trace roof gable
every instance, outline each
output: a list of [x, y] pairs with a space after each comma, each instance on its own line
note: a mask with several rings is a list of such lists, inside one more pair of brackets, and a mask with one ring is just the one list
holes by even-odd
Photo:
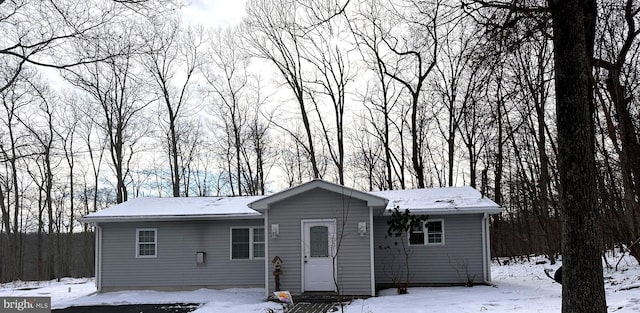
[[368, 207], [386, 207], [388, 200], [383, 197], [369, 193], [360, 191], [347, 187], [318, 179], [313, 180], [302, 184], [254, 201], [247, 205], [252, 208], [259, 211], [269, 209], [270, 205], [283, 200], [306, 192], [310, 190], [318, 188], [326, 190], [346, 196], [355, 198], [366, 202]]

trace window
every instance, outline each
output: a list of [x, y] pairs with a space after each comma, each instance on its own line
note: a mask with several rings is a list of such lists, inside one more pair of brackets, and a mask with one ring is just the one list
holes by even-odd
[[329, 234], [329, 228], [326, 226], [313, 226], [309, 228], [310, 236], [310, 257], [329, 257], [329, 240], [328, 242]]
[[409, 245], [444, 245], [444, 235], [443, 220], [429, 220], [424, 223], [422, 229], [415, 229], [410, 232], [409, 237]]
[[409, 235], [409, 244], [412, 245], [425, 245], [424, 234], [423, 228], [424, 230], [424, 224], [423, 227], [421, 227], [417, 229], [412, 229]]
[[136, 229], [136, 258], [155, 258], [157, 255], [157, 229]]
[[428, 221], [425, 223], [427, 236], [427, 244], [442, 244], [444, 243], [443, 236], [443, 223], [442, 219], [437, 221]]
[[253, 231], [253, 240], [252, 244], [253, 250], [252, 249], [253, 254], [253, 258], [264, 258], [265, 254], [265, 235], [264, 228], [254, 228]]
[[231, 259], [247, 259], [264, 258], [265, 254], [265, 239], [264, 228], [260, 227], [261, 228], [231, 228]]

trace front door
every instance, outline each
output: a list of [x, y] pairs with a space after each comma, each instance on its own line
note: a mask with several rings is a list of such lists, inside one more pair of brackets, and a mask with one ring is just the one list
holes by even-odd
[[303, 221], [303, 229], [302, 248], [304, 279], [303, 277], [304, 291], [335, 291], [334, 280], [334, 261], [332, 256], [335, 256], [335, 239], [336, 233], [335, 220], [317, 220], [313, 221]]

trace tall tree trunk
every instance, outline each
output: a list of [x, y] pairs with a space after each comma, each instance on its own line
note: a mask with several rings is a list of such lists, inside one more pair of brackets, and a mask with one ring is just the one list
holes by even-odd
[[[171, 164], [172, 178], [172, 191], [173, 197], [180, 197], [180, 169], [178, 157], [179, 152], [178, 149], [178, 136], [176, 132], [176, 117], [169, 103], [170, 102], [166, 102], [167, 109], [169, 116], [170, 140], [169, 144]], [[186, 192], [184, 196], [189, 196]]]
[[423, 141], [421, 139], [421, 128], [418, 127], [418, 116], [417, 118], [419, 103], [419, 91], [422, 85], [418, 83], [417, 92], [411, 96], [413, 96], [411, 111], [411, 130], [410, 128], [412, 143], [411, 160], [416, 177], [418, 186], [418, 188], [425, 188], [424, 167], [424, 163], [422, 157], [422, 145]]
[[548, 0], [553, 20], [553, 38], [555, 50], [555, 60], [559, 172], [560, 176], [560, 200], [563, 211], [562, 216], [563, 272], [562, 313], [578, 312], [582, 313], [597, 312], [602, 313], [607, 312], [602, 268], [600, 257], [601, 247], [599, 216], [596, 195], [596, 175], [594, 143], [593, 107], [591, 77], [592, 61], [597, 5], [596, 0]]
[[[503, 113], [502, 109], [504, 104], [504, 100], [501, 93], [502, 89], [502, 80], [499, 78], [497, 87], [498, 99], [496, 105], [497, 132], [498, 132], [496, 141], [497, 143], [497, 148], [495, 164], [494, 176], [494, 200], [497, 204], [502, 205], [503, 201], [502, 191], [501, 186], [502, 186], [503, 168], [504, 148], [503, 141], [504, 137], [503, 128]], [[502, 69], [501, 71], [500, 77], [502, 74]]]

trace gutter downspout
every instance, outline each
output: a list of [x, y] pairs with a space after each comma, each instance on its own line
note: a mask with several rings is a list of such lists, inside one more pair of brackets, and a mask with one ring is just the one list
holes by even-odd
[[483, 238], [482, 242], [483, 264], [483, 279], [485, 284], [491, 284], [490, 253], [490, 245], [489, 222], [489, 215], [485, 211], [482, 221], [482, 238]]
[[97, 294], [101, 292], [102, 282], [102, 228], [96, 222], [95, 227], [95, 282]]
[[373, 223], [374, 219], [373, 218], [373, 207], [369, 207], [369, 233], [370, 255], [370, 265], [371, 287], [371, 296], [374, 297], [376, 296], [375, 292], [376, 290], [375, 273], [375, 269], [374, 252], [375, 254], [374, 246], [374, 242]]
[[269, 228], [268, 229], [269, 221], [268, 214], [269, 210], [264, 210], [264, 220], [265, 242], [265, 262], [264, 266], [265, 272], [265, 280], [264, 284], [265, 290], [265, 299], [268, 299], [270, 294], [269, 291], [269, 237], [271, 236], [271, 232]]

